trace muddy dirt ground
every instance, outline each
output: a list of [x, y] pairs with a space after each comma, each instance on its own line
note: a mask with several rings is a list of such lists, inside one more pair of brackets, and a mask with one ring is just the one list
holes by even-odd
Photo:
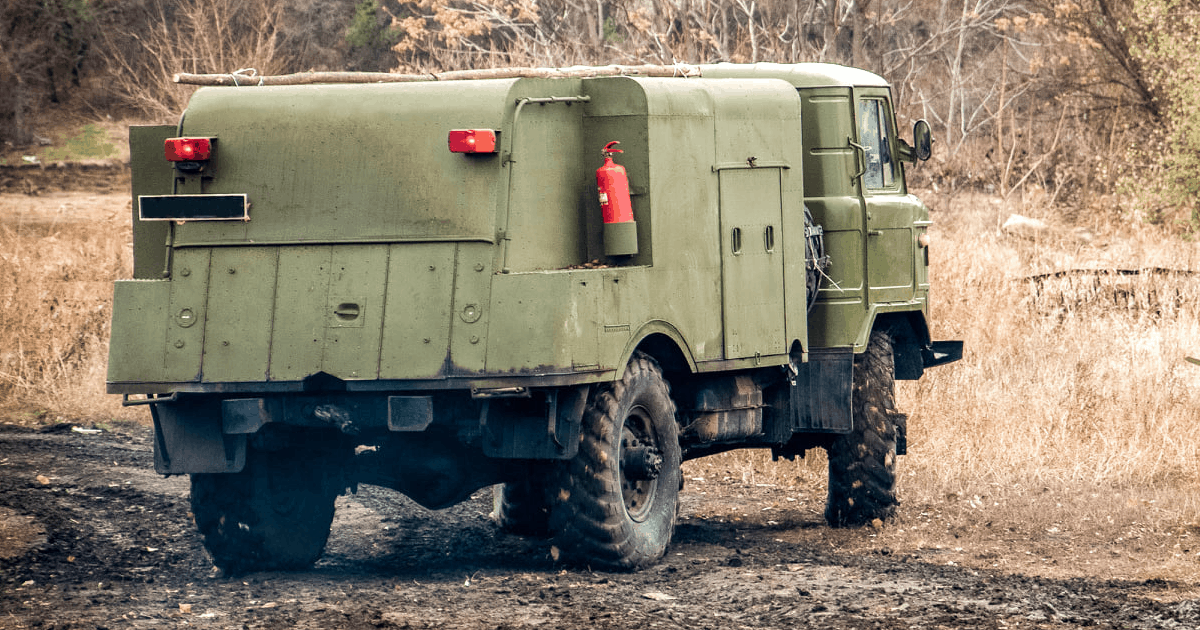
[[[1089, 577], [1046, 577], [997, 560], [1053, 553], [1054, 543], [1030, 539], [986, 554], [938, 546], [890, 548], [878, 529], [832, 530], [823, 525], [819, 497], [733, 480], [692, 480], [682, 495], [682, 519], [667, 557], [658, 567], [636, 573], [606, 573], [561, 568], [550, 559], [550, 543], [505, 535], [489, 521], [490, 491], [480, 491], [471, 501], [446, 511], [429, 512], [395, 493], [370, 487], [340, 499], [327, 551], [311, 571], [225, 577], [213, 568], [190, 521], [187, 478], [154, 475], [150, 430], [133, 424], [98, 433], [80, 433], [67, 424], [40, 428], [0, 425], [0, 627], [7, 628], [620, 628], [1200, 628], [1200, 602], [1192, 584], [1161, 579], [1113, 579], [1101, 572]], [[918, 507], [902, 506], [899, 523], [919, 521]]]

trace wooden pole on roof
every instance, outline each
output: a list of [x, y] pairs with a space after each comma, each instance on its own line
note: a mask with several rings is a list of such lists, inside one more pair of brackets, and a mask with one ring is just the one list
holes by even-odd
[[253, 71], [243, 70], [225, 74], [201, 74], [179, 73], [174, 75], [174, 83], [205, 86], [266, 86], [361, 83], [401, 83], [406, 82], [520, 78], [582, 78], [612, 76], [685, 77], [699, 77], [699, 67], [685, 64], [671, 65], [640, 65], [634, 66], [616, 65], [591, 67], [545, 68], [507, 68], [453, 71], [423, 74], [410, 74], [367, 72], [306, 72], [284, 75], [259, 75]]

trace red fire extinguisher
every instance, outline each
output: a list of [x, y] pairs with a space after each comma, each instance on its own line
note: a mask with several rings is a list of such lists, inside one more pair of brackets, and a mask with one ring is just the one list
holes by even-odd
[[606, 144], [601, 153], [605, 163], [595, 171], [604, 227], [604, 240], [605, 254], [609, 256], [632, 255], [638, 253], [636, 224], [634, 220], [627, 173], [625, 168], [613, 161], [612, 154], [624, 152], [613, 147], [620, 141], [613, 141]]

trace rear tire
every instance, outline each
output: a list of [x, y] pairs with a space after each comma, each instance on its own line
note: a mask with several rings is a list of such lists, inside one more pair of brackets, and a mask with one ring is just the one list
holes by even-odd
[[897, 427], [904, 424], [905, 417], [895, 410], [893, 349], [890, 335], [884, 331], [873, 331], [866, 352], [855, 357], [853, 391], [853, 428], [851, 432], [840, 436], [828, 447], [829, 471], [829, 486], [825, 517], [832, 527], [855, 527], [892, 516], [899, 502], [895, 492], [895, 468], [897, 452]]
[[237, 474], [191, 474], [191, 501], [196, 523], [215, 565], [227, 574], [234, 575], [254, 571], [305, 569], [313, 564], [322, 553], [330, 531], [336, 498], [343, 488], [338, 482], [336, 459], [326, 452], [302, 451], [266, 451], [247, 449], [245, 468]]
[[549, 535], [549, 503], [544, 483], [540, 483], [531, 478], [526, 478], [521, 480], [493, 486], [493, 507], [492, 518], [502, 530], [516, 535], [536, 537], [545, 537]]
[[602, 569], [627, 570], [641, 568], [657, 562], [665, 553], [674, 530], [681, 475], [681, 457], [675, 406], [660, 368], [651, 357], [639, 352], [631, 359], [622, 380], [593, 389], [584, 413], [579, 454], [564, 466], [551, 515], [551, 525], [561, 560]]

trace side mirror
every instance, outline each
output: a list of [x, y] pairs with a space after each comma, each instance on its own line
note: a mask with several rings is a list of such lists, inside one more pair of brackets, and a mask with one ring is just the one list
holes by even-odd
[[932, 153], [932, 148], [933, 140], [929, 123], [923, 119], [918, 121], [914, 124], [913, 135], [914, 142], [913, 153], [914, 157], [919, 160], [924, 161], [928, 160]]

